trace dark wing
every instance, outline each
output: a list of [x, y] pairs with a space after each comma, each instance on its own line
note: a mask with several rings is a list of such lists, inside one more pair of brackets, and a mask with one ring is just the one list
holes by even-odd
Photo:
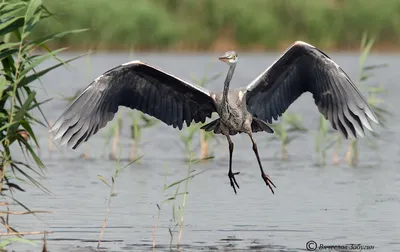
[[65, 112], [60, 117], [55, 123], [52, 130], [56, 134], [54, 139], [61, 138], [61, 145], [66, 143], [74, 149], [106, 125], [107, 122], [113, 119], [114, 115], [118, 110], [118, 106], [123, 106], [139, 110], [152, 116], [164, 122], [168, 125], [181, 129], [185, 120], [188, 127], [192, 121], [197, 122], [205, 122], [206, 117], [211, 117], [212, 112], [216, 111], [215, 104], [207, 90], [195, 86], [187, 82], [173, 76], [145, 63], [138, 61], [133, 61], [114, 68], [101, 75], [88, 86]]
[[342, 132], [347, 139], [350, 135], [355, 138], [357, 133], [361, 136], [365, 135], [363, 125], [372, 131], [368, 118], [378, 124], [377, 118], [356, 86], [342, 69], [323, 52], [311, 45], [300, 41], [295, 43], [274, 63], [251, 83], [247, 86], [246, 95], [247, 108], [252, 115], [267, 122], [272, 123], [272, 118], [277, 120], [296, 99], [304, 92], [311, 92], [320, 112], [331, 122], [333, 128]]

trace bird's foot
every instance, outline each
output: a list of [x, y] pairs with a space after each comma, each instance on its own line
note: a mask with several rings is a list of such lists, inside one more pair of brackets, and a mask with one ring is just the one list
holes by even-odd
[[262, 173], [262, 177], [267, 186], [269, 187], [273, 194], [274, 194], [274, 190], [273, 190], [272, 186], [276, 188], [276, 186], [274, 184], [267, 175], [263, 172]]
[[[240, 174], [240, 172], [233, 173], [230, 171], [229, 173], [228, 171], [228, 176], [230, 180], [230, 185], [232, 186], [235, 193], [236, 195], [237, 193], [236, 188], [237, 186], [237, 188], [241, 189], [240, 188], [235, 178], [235, 174], [236, 175]], [[236, 187], [235, 186], [236, 184]]]

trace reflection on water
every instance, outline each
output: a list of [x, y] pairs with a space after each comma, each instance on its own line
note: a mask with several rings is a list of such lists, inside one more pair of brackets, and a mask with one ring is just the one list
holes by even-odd
[[[213, 250], [297, 251], [304, 250], [307, 241], [312, 240], [325, 245], [337, 245], [355, 243], [374, 245], [377, 251], [394, 251], [399, 248], [398, 236], [400, 232], [400, 176], [397, 168], [400, 153], [396, 131], [400, 124], [398, 113], [395, 109], [388, 129], [378, 130], [382, 135], [378, 150], [369, 149], [365, 140], [360, 143], [361, 166], [357, 168], [350, 168], [345, 165], [320, 167], [315, 165], [314, 140], [312, 132], [304, 135], [289, 145], [289, 162], [279, 162], [279, 143], [267, 140], [266, 134], [256, 134], [264, 167], [277, 187], [273, 196], [260, 177], [258, 166], [247, 137], [241, 135], [235, 136], [234, 170], [242, 173], [237, 177], [240, 188], [235, 196], [227, 178], [228, 165], [228, 148], [223, 138], [214, 148], [215, 160], [193, 165], [196, 171], [208, 170], [189, 182], [187, 206], [185, 210], [185, 224], [182, 240], [182, 251]], [[40, 154], [49, 170], [42, 182], [53, 194], [48, 195], [34, 189], [18, 194], [19, 199], [35, 210], [49, 210], [55, 213], [39, 215], [39, 219], [31, 216], [20, 216], [11, 220], [19, 231], [53, 231], [47, 237], [49, 251], [94, 251], [105, 215], [109, 188], [98, 179], [97, 174], [110, 179], [116, 166], [116, 162], [107, 160], [107, 151], [104, 147], [106, 127], [77, 151], [64, 149], [49, 153], [47, 146], [47, 129], [38, 128], [41, 147]], [[140, 162], [125, 169], [116, 180], [117, 196], [113, 198], [102, 245], [105, 251], [150, 251], [158, 211], [157, 206], [164, 198], [162, 190], [167, 165], [168, 169], [167, 184], [187, 176], [187, 168], [176, 130], [159, 123], [154, 127], [144, 131], [141, 152], [145, 155]], [[99, 54], [91, 57], [91, 64], [89, 69], [84, 58], [75, 62], [70, 70], [60, 69], [43, 78], [43, 85], [47, 92], [38, 90], [42, 98], [58, 97], [44, 106], [44, 111], [50, 121], [56, 119], [66, 107], [66, 103], [59, 98], [58, 94], [71, 95], [107, 69], [129, 60], [128, 54]], [[139, 54], [134, 56], [190, 80], [191, 74], [202, 75], [206, 65], [217, 55], [178, 55]], [[237, 87], [247, 84], [273, 61], [277, 55], [242, 55], [232, 84]], [[371, 56], [370, 63], [388, 63], [391, 67], [377, 71], [376, 81], [384, 81], [390, 91], [385, 98], [396, 109], [399, 75], [396, 68], [400, 63], [399, 56]], [[168, 229], [171, 225], [172, 205], [166, 205], [161, 212], [159, 226], [156, 233], [157, 251], [169, 251], [170, 236]], [[301, 113], [306, 126], [315, 129], [318, 121], [317, 110], [310, 95], [303, 95], [289, 111]], [[358, 59], [356, 55], [340, 55], [331, 55], [352, 78], [357, 76]], [[128, 123], [122, 127], [122, 157], [128, 157], [130, 144]], [[207, 86], [214, 91], [222, 88], [223, 77]], [[226, 65], [216, 62], [211, 73], [227, 71]], [[11, 247], [17, 251], [33, 247], [17, 244]], [[84, 161], [78, 157], [87, 150], [90, 159]], [[39, 245], [42, 237], [36, 237]], [[120, 113], [128, 113], [125, 108]]]

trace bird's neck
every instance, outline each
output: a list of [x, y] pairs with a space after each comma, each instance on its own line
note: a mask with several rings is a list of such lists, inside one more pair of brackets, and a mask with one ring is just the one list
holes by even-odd
[[229, 86], [236, 66], [236, 64], [231, 64], [229, 68], [228, 73], [225, 80], [224, 85], [222, 100], [223, 103], [227, 103], [228, 101], [228, 96]]

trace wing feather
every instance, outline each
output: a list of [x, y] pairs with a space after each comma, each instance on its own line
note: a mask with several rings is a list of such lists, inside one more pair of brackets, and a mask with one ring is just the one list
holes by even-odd
[[119, 106], [124, 106], [132, 109], [136, 109], [155, 117], [167, 124], [182, 129], [184, 121], [188, 127], [193, 121], [198, 122], [203, 122], [214, 112], [216, 112], [216, 106], [208, 90], [196, 86], [147, 64], [139, 61], [132, 61], [109, 70], [94, 80], [62, 114], [52, 128], [56, 139], [61, 138], [61, 144], [67, 144], [73, 148], [77, 148], [82, 142], [86, 141], [99, 130], [105, 126], [108, 121], [112, 120]]
[[379, 123], [377, 118], [361, 93], [345, 72], [330, 58], [325, 53], [311, 45], [298, 41], [288, 48], [284, 54], [247, 86], [246, 93], [246, 102], [249, 112], [254, 116], [267, 122], [272, 123], [273, 119], [277, 120], [297, 98], [301, 96], [304, 92], [311, 92], [320, 113], [324, 115], [325, 119], [329, 120], [333, 128], [340, 131], [346, 138], [350, 137], [355, 138], [357, 135], [364, 136], [364, 127], [372, 131], [370, 121]]

